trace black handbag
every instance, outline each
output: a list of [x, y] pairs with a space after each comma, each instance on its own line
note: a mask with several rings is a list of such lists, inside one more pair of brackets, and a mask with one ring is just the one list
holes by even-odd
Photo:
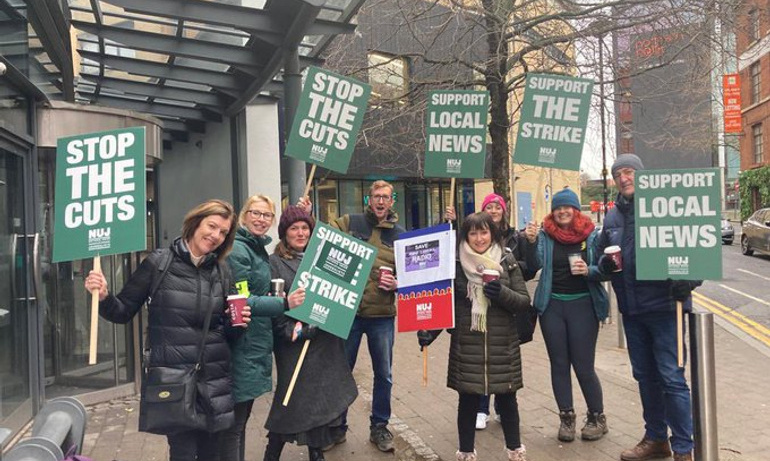
[[538, 315], [536, 310], [533, 305], [529, 305], [525, 312], [517, 312], [516, 319], [517, 328], [520, 344], [524, 344], [532, 341], [537, 321]]
[[[210, 324], [214, 303], [210, 303], [209, 309], [207, 309], [196, 362], [192, 369], [182, 369], [162, 366], [146, 367], [144, 379], [142, 381], [142, 396], [140, 403], [139, 430], [143, 432], [166, 435], [193, 430], [206, 430], [213, 413], [208, 403], [206, 384], [198, 379], [205, 374], [202, 360], [206, 337]], [[157, 287], [150, 290], [153, 294]], [[164, 270], [160, 278], [165, 274]], [[159, 281], [153, 284], [159, 285]]]

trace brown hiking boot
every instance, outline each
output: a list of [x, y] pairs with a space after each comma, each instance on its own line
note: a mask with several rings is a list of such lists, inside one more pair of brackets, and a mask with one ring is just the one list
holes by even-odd
[[674, 453], [673, 457], [674, 461], [691, 461], [693, 460], [692, 455], [691, 453]]
[[581, 430], [581, 439], [589, 441], [593, 441], [601, 439], [608, 431], [606, 416], [602, 413], [593, 413], [589, 412], [586, 418], [584, 427]]
[[634, 447], [623, 451], [620, 456], [621, 460], [626, 461], [642, 461], [651, 459], [666, 458], [670, 457], [672, 454], [668, 440], [660, 441], [655, 441], [648, 439], [645, 437]]
[[567, 442], [571, 442], [575, 439], [576, 421], [576, 413], [572, 410], [565, 410], [559, 412], [560, 424], [557, 437], [559, 441]]

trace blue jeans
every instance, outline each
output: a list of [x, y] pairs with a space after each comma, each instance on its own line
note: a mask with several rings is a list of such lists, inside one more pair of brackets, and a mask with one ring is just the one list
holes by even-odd
[[[358, 352], [363, 335], [367, 335], [367, 344], [372, 362], [374, 378], [372, 404], [372, 414], [369, 419], [371, 427], [387, 425], [391, 414], [392, 364], [395, 326], [393, 317], [383, 317], [367, 318], [355, 316], [350, 333], [345, 343], [346, 354], [351, 371], [354, 369]], [[343, 417], [343, 426], [347, 428], [346, 413]]]
[[629, 355], [634, 378], [638, 381], [645, 423], [645, 437], [659, 442], [668, 439], [668, 427], [671, 431], [670, 444], [675, 453], [690, 453], [693, 448], [693, 428], [690, 391], [684, 375], [684, 369], [677, 366], [676, 327], [676, 316], [674, 312], [655, 312], [652, 313], [623, 317]]

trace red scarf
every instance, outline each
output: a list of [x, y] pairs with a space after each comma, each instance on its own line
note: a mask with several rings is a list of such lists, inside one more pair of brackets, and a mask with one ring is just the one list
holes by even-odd
[[555, 223], [552, 213], [546, 216], [544, 220], [543, 227], [544, 231], [551, 237], [562, 244], [575, 244], [585, 241], [592, 231], [594, 230], [595, 226], [591, 219], [577, 210], [574, 210], [573, 220], [567, 228], [560, 227]]

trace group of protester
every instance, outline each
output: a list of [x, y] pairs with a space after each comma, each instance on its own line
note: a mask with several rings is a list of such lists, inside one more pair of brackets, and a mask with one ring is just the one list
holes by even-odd
[[[113, 322], [128, 323], [147, 301], [149, 314], [145, 369], [156, 367], [189, 370], [197, 366], [200, 340], [205, 337], [196, 406], [207, 415], [205, 428], [167, 432], [171, 461], [206, 460], [243, 461], [246, 427], [255, 399], [272, 389], [272, 353], [277, 367], [277, 385], [265, 426], [268, 431], [264, 460], [279, 460], [285, 443], [307, 445], [310, 461], [324, 460], [324, 451], [346, 441], [347, 410], [358, 394], [352, 374], [360, 344], [365, 334], [374, 374], [370, 439], [381, 451], [393, 451], [393, 435], [387, 428], [391, 412], [396, 276], [378, 273], [378, 266], [396, 267], [392, 245], [402, 231], [393, 206], [393, 186], [383, 180], [373, 182], [364, 214], [345, 215], [329, 224], [375, 246], [378, 252], [347, 341], [283, 314], [305, 302], [304, 288], [288, 293], [271, 293], [271, 278], [281, 278], [291, 287], [315, 224], [307, 197], [283, 211], [278, 226], [279, 241], [272, 256], [267, 251], [276, 214], [274, 201], [263, 195], [250, 196], [238, 216], [228, 202], [212, 199], [190, 210], [183, 220], [182, 235], [168, 247], [149, 254], [117, 296], [109, 291], [105, 277], [92, 270], [84, 282], [88, 291], [98, 290], [100, 315]], [[623, 461], [639, 461], [673, 455], [676, 461], [690, 461], [693, 444], [689, 391], [682, 367], [677, 367], [675, 301], [685, 301], [686, 311], [695, 282], [636, 281], [633, 195], [635, 171], [644, 168], [637, 156], [624, 154], [613, 164], [612, 172], [620, 191], [615, 208], [608, 213], [601, 234], [583, 213], [577, 195], [567, 188], [554, 195], [551, 209], [539, 231], [533, 224], [519, 232], [510, 227], [505, 200], [492, 193], [484, 199], [481, 212], [466, 216], [459, 230], [454, 296], [455, 326], [451, 332], [447, 385], [458, 392], [458, 460], [476, 460], [475, 431], [489, 412], [489, 396], [493, 395], [505, 438], [505, 454], [510, 461], [526, 461], [526, 449], [521, 441], [517, 391], [523, 387], [522, 362], [516, 320], [534, 304], [551, 364], [551, 382], [561, 422], [556, 438], [567, 442], [575, 439], [576, 419], [571, 390], [571, 369], [575, 370], [588, 410], [581, 438], [596, 441], [608, 432], [601, 386], [594, 365], [599, 324], [608, 314], [608, 298], [600, 282], [611, 279], [624, 320], [633, 374], [639, 384], [646, 430], [642, 442], [620, 454]], [[248, 294], [243, 325], [231, 325], [226, 299], [233, 285]], [[282, 404], [306, 340], [311, 340], [289, 404]], [[602, 254], [610, 244], [622, 247], [623, 270], [618, 272], [613, 259]], [[419, 331], [419, 346], [429, 346], [441, 331]], [[540, 276], [533, 300], [524, 284], [540, 270]], [[495, 270], [500, 277], [484, 282], [483, 270]], [[450, 206], [445, 219], [457, 218]], [[142, 403], [149, 398], [142, 383]]]

